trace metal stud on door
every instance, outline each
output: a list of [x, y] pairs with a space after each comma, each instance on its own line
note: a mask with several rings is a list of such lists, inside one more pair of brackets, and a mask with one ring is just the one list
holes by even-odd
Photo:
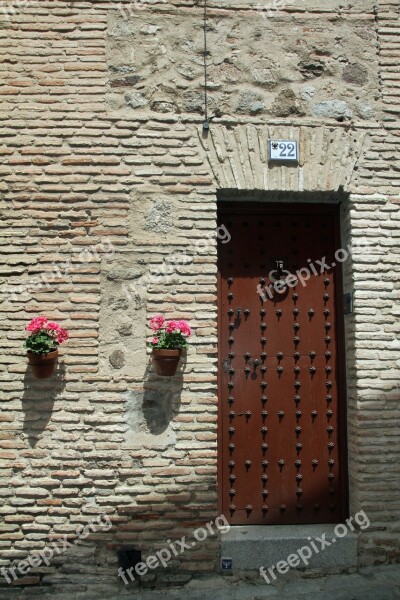
[[336, 301], [341, 282], [338, 265], [322, 272], [309, 266], [322, 258], [327, 265], [333, 264], [337, 231], [336, 207], [315, 206], [311, 209], [297, 205], [237, 204], [222, 206], [218, 217], [231, 233], [231, 241], [219, 249], [219, 479], [221, 508], [232, 524], [290, 524], [340, 521], [346, 511], [347, 494], [346, 485], [344, 398], [341, 394], [342, 375], [338, 361], [340, 342], [340, 311]]

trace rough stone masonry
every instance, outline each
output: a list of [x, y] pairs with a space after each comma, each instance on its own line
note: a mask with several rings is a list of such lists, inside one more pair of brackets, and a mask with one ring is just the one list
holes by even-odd
[[[35, 566], [13, 583], [30, 587], [27, 595], [1, 579], [0, 598], [15, 598], [82, 593], [94, 586], [111, 593], [122, 585], [117, 576], [117, 549], [129, 545], [139, 550], [144, 558], [163, 547], [166, 539], [178, 539], [217, 517], [217, 393], [216, 214], [217, 195], [226, 190], [241, 190], [279, 201], [281, 191], [303, 198], [317, 190], [342, 196], [342, 232], [345, 243], [368, 239], [369, 254], [355, 254], [345, 273], [346, 290], [354, 290], [355, 312], [346, 317], [350, 511], [366, 510], [372, 526], [358, 535], [358, 565], [398, 562], [400, 521], [399, 379], [400, 169], [400, 17], [398, 0], [292, 0], [274, 9], [255, 0], [208, 0], [208, 109], [213, 118], [208, 136], [204, 134], [203, 5], [195, 0], [100, 1], [0, 1], [0, 122], [1, 300], [0, 567], [8, 569], [60, 539], [77, 540], [77, 528], [104, 514], [111, 518], [112, 528], [94, 532], [48, 563]], [[173, 381], [161, 381], [152, 373], [146, 345], [146, 321], [155, 311], [190, 320], [196, 331], [184, 367]], [[31, 378], [22, 347], [25, 324], [39, 313], [53, 316], [71, 331], [54, 379], [42, 383]], [[142, 585], [168, 585], [219, 569], [219, 536], [213, 536], [142, 578]], [[299, 140], [301, 160], [295, 169], [269, 166], [265, 140], [272, 136]], [[78, 257], [106, 239], [115, 250], [88, 262]], [[37, 287], [34, 280], [59, 268], [51, 286]]]

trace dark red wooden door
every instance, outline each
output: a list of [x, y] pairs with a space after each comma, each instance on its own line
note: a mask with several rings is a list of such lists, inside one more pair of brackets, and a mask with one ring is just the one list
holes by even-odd
[[[345, 517], [347, 498], [345, 414], [342, 373], [339, 360], [343, 355], [339, 298], [341, 298], [340, 266], [335, 259], [335, 250], [340, 249], [336, 206], [221, 203], [218, 220], [231, 232], [231, 242], [219, 246], [219, 472], [221, 508], [232, 524], [283, 524], [337, 522]], [[288, 278], [288, 272], [292, 274], [304, 267], [309, 269], [311, 277], [302, 284], [298, 277]], [[273, 287], [272, 283], [286, 278], [286, 282]]]

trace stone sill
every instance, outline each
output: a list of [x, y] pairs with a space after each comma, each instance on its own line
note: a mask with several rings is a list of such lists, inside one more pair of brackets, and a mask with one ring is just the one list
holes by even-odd
[[[258, 570], [262, 565], [267, 569], [280, 561], [285, 561], [290, 554], [295, 554], [300, 547], [307, 546], [311, 548], [312, 555], [307, 566], [302, 562], [296, 569], [317, 568], [357, 567], [357, 533], [349, 531], [343, 538], [337, 538], [334, 533], [335, 524], [313, 524], [311, 525], [254, 526], [231, 526], [230, 531], [221, 535], [221, 557], [233, 559], [233, 572], [247, 570]], [[335, 542], [321, 550], [321, 543], [314, 539], [319, 538], [325, 534], [325, 539], [330, 542], [335, 538]], [[317, 554], [310, 546], [312, 540], [319, 551]]]

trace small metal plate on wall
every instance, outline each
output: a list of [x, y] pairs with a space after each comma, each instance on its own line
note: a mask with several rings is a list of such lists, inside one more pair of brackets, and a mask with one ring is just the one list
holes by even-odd
[[294, 140], [268, 140], [269, 152], [269, 160], [273, 161], [298, 162], [298, 142]]
[[344, 313], [345, 315], [354, 313], [353, 312], [353, 294], [354, 293], [350, 292], [349, 293], [345, 293], [343, 296], [343, 307]]
[[233, 559], [231, 558], [227, 558], [223, 557], [222, 559], [221, 557], [221, 570], [226, 572], [227, 571], [231, 571], [233, 567]]

